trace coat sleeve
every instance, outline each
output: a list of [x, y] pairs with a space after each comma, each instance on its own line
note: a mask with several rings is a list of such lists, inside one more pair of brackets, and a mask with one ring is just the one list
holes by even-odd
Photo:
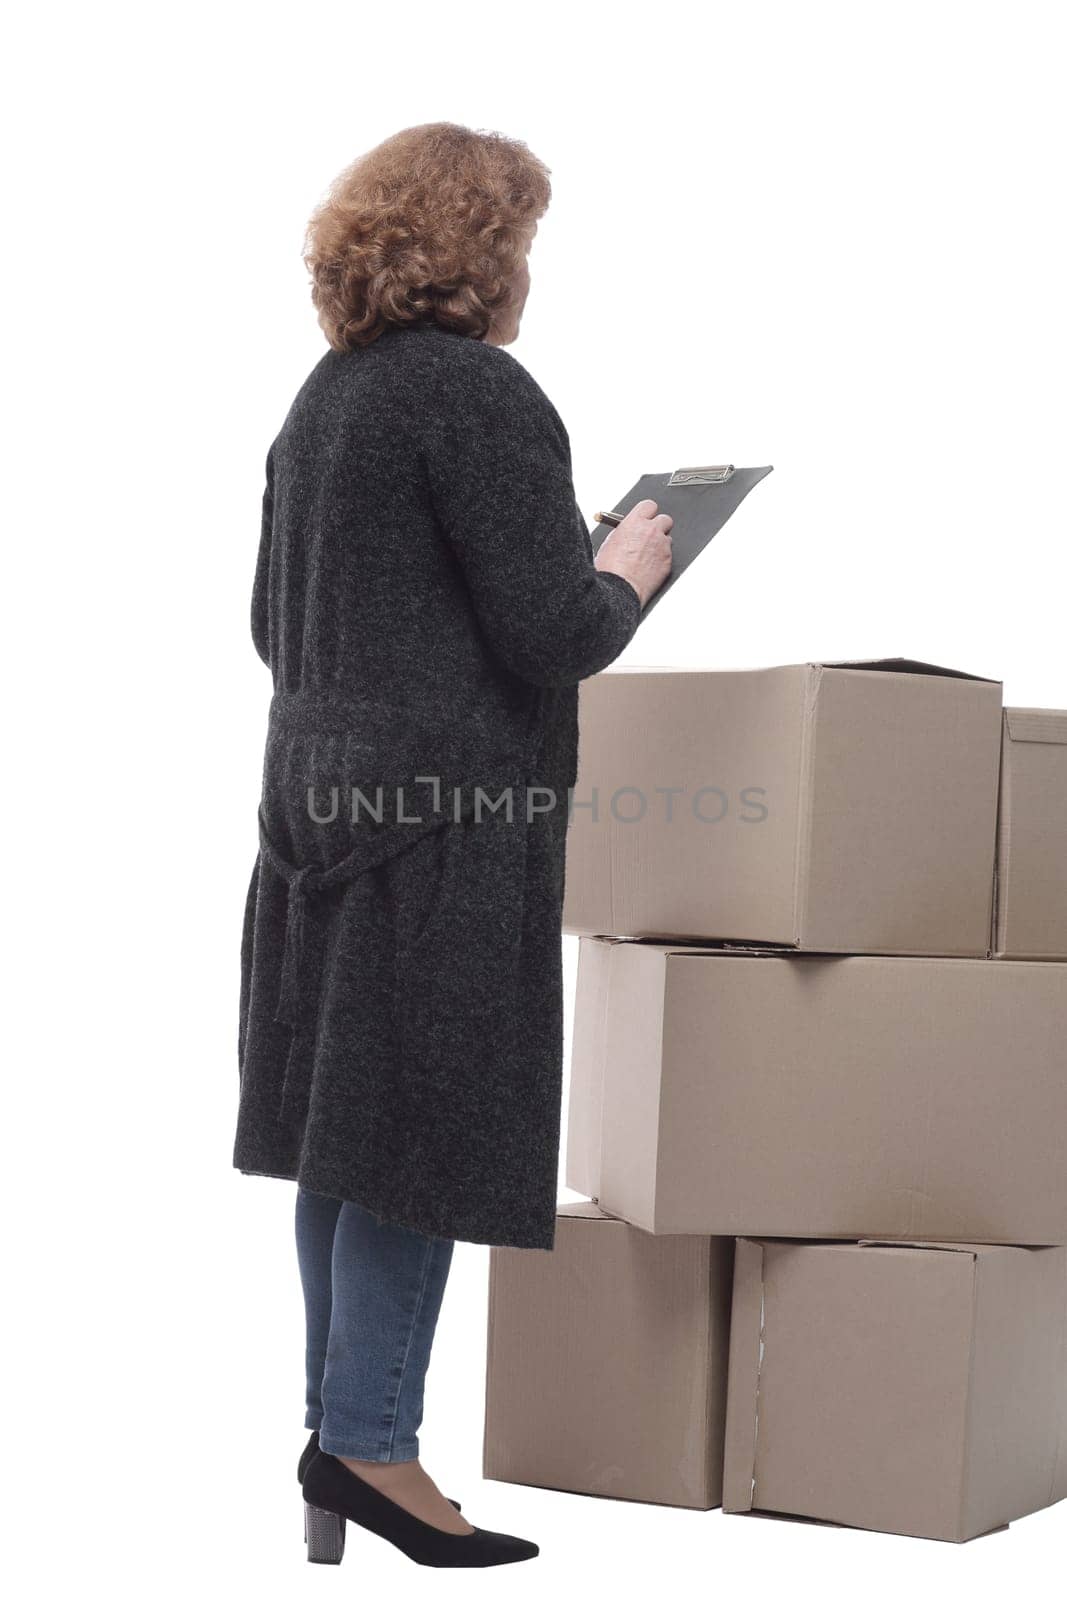
[[260, 537], [251, 604], [251, 623], [253, 642], [259, 655], [266, 665], [270, 666], [269, 619], [269, 576], [272, 536], [273, 506], [273, 445], [267, 457], [266, 480], [262, 501]]
[[479, 346], [457, 380], [448, 384], [425, 420], [425, 457], [435, 511], [461, 567], [480, 627], [496, 657], [519, 678], [538, 686], [561, 687], [576, 683], [608, 666], [630, 641], [642, 615], [639, 595], [624, 578], [596, 570], [589, 533], [575, 499], [568, 437], [556, 410], [528, 371], [504, 349]]

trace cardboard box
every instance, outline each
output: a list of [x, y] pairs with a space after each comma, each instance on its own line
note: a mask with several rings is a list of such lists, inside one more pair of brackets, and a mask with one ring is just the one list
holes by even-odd
[[1067, 960], [1067, 711], [1007, 708], [1004, 713], [996, 885], [996, 928], [994, 946], [997, 957]]
[[[608, 1035], [607, 1007], [610, 1002], [612, 978], [619, 966], [612, 958], [616, 943], [609, 939], [582, 938], [579, 945], [576, 995], [572, 1026], [565, 1163], [565, 1184], [576, 1193], [598, 1199], [601, 1191], [602, 1129], [605, 1066], [608, 1050], [615, 1047]], [[658, 1047], [655, 1036], [648, 1041], [647, 1051], [654, 1053]]]
[[495, 1248], [491, 1252], [487, 1381], [483, 1467], [485, 1477], [557, 1489], [705, 1509], [720, 1504], [733, 1240], [702, 1238], [654, 1239], [588, 1204], [561, 1207], [553, 1252]]
[[582, 684], [580, 698], [580, 763], [569, 832], [564, 923], [566, 932], [769, 943], [815, 951], [988, 956], [990, 945], [1002, 696], [1000, 684], [905, 660], [789, 666], [750, 672], [610, 670]]
[[580, 949], [571, 1070], [571, 1125], [566, 1182], [581, 1181], [606, 1210], [654, 1233], [752, 1233], [818, 1238], [883, 1236], [1033, 1244], [1067, 1243], [1067, 964], [764, 954], [618, 941], [583, 941]]
[[735, 1274], [724, 1492], [726, 1512], [769, 1511], [890, 1532], [961, 1542], [1067, 1497], [1067, 1251], [962, 1245], [817, 1245], [739, 1239]]

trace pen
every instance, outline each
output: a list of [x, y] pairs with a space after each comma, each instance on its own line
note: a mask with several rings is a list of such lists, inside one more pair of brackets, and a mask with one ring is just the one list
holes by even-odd
[[622, 515], [612, 512], [602, 512], [598, 511], [595, 515], [594, 521], [605, 523], [613, 527], [617, 527], [623, 519]]

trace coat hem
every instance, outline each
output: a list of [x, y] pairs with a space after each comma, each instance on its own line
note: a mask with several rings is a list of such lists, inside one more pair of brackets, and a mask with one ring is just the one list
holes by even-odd
[[453, 1220], [443, 1232], [439, 1218], [412, 1206], [403, 1207], [383, 1200], [361, 1185], [345, 1184], [301, 1172], [298, 1168], [282, 1169], [245, 1165], [236, 1160], [233, 1164], [242, 1175], [276, 1178], [297, 1183], [309, 1192], [359, 1205], [380, 1221], [411, 1229], [431, 1237], [495, 1247], [553, 1250], [555, 1234], [555, 1205], [552, 1214], [552, 1223], [548, 1229], [513, 1230], [490, 1227], [475, 1221]]

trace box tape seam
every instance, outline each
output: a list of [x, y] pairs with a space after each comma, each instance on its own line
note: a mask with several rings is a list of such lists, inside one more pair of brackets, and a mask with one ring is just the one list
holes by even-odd
[[[603, 1186], [604, 1140], [604, 1127], [608, 1064], [610, 1055], [608, 1033], [610, 1017], [612, 1013], [611, 994], [615, 964], [609, 957], [606, 963], [605, 980], [602, 991], [601, 1025], [599, 1030], [601, 1057], [596, 1066], [599, 1079], [599, 1093], [596, 1111], [596, 1122], [595, 1139], [596, 1161], [595, 1186], [599, 1192]], [[592, 1198], [599, 1205], [600, 1192]]]
[[1011, 729], [1005, 719], [1008, 737], [1000, 740], [1000, 767], [997, 784], [997, 825], [993, 831], [993, 883], [992, 916], [990, 920], [989, 948], [991, 955], [999, 949], [1008, 932], [1008, 895], [1011, 888], [1011, 853], [1008, 849], [1008, 841], [1011, 836], [1011, 772], [1008, 755], [1008, 740], [1011, 736]]
[[[702, 1498], [706, 1505], [709, 1500], [712, 1478], [712, 1385], [711, 1376], [712, 1338], [714, 1323], [714, 1275], [712, 1267], [712, 1256], [714, 1242], [709, 1238], [704, 1240], [705, 1306], [706, 1327], [705, 1358], [702, 1364], [705, 1385], [704, 1406], [704, 1441]], [[716, 1353], [721, 1360], [721, 1351]]]
[[962, 1542], [966, 1536], [966, 1515], [969, 1502], [971, 1475], [971, 1449], [973, 1433], [973, 1417], [979, 1317], [980, 1261], [976, 1254], [972, 1259], [971, 1323], [964, 1422], [963, 1453], [963, 1469], [960, 1480], [956, 1530], [958, 1540]]
[[1011, 829], [1011, 791], [1008, 755], [1006, 742], [1002, 740], [996, 818], [990, 951], [997, 952], [1006, 938], [1010, 885], [1010, 863], [1011, 855], [1008, 845]]
[[813, 663], [805, 680], [802, 722], [802, 739], [797, 780], [798, 785], [793, 897], [793, 942], [796, 947], [802, 946], [805, 930], [814, 826], [814, 785], [816, 729], [820, 689], [825, 668]]
[[760, 1428], [760, 1406], [763, 1369], [766, 1345], [766, 1302], [765, 1279], [766, 1245], [760, 1244], [760, 1284], [757, 1368], [754, 1403], [753, 1447], [749, 1504], [750, 1511], [756, 1504], [757, 1484], [756, 1474], [759, 1432]]
[[[1061, 1400], [1059, 1424], [1055, 1442], [1049, 1488], [1046, 1505], [1053, 1505], [1060, 1465], [1067, 1436], [1067, 1385], [1065, 1391]], [[1064, 1252], [1063, 1299], [1063, 1312], [1061, 1318], [1061, 1332], [1059, 1369], [1062, 1375], [1067, 1367], [1067, 1252]]]

